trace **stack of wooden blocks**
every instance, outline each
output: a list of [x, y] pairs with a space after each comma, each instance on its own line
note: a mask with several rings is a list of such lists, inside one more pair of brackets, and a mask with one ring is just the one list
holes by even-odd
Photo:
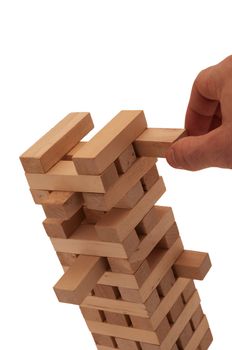
[[64, 269], [64, 274], [54, 288], [59, 301], [80, 305], [80, 309], [92, 334], [98, 350], [197, 350], [207, 350], [212, 342], [212, 337], [206, 317], [201, 308], [199, 295], [192, 279], [203, 279], [211, 266], [208, 254], [184, 250], [171, 207], [154, 205], [166, 190], [163, 180], [159, 175], [156, 165], [157, 157], [164, 157], [167, 148], [176, 140], [185, 135], [184, 129], [168, 129], [148, 128], [143, 111], [122, 111], [88, 142], [80, 141], [94, 128], [90, 113], [71, 113], [39, 140], [20, 157], [35, 203], [42, 205], [47, 218], [43, 224]]

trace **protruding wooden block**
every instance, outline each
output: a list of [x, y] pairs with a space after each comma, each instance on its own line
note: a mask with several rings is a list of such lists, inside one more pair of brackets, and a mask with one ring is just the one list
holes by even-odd
[[179, 276], [188, 278], [192, 279], [203, 280], [209, 270], [211, 266], [211, 262], [208, 254], [207, 253], [185, 250], [180, 256], [175, 263], [174, 266], [175, 273]]
[[98, 133], [80, 150], [73, 156], [73, 160], [79, 174], [100, 174], [113, 162], [117, 159], [120, 155], [146, 128], [147, 124], [143, 111], [122, 111]]
[[85, 298], [94, 287], [99, 279], [106, 270], [106, 263], [105, 259], [97, 257], [89, 256], [84, 256], [80, 255], [69, 269], [54, 286], [54, 290], [56, 294], [59, 301], [66, 303], [76, 304], [80, 305]]
[[136, 156], [134, 148], [132, 144], [131, 144], [124, 150], [116, 160], [115, 163], [117, 169], [119, 174], [121, 174], [126, 173], [136, 160]]
[[81, 194], [82, 193], [70, 192], [58, 191], [55, 191], [51, 192], [47, 199], [43, 199], [43, 208], [46, 215], [49, 218], [68, 219], [78, 211], [81, 207], [83, 203], [83, 198]]
[[177, 141], [181, 137], [187, 136], [185, 129], [176, 129], [154, 128], [148, 128], [138, 137], [134, 143], [135, 150], [138, 156], [161, 157], [165, 157], [166, 152], [173, 142]]
[[90, 131], [94, 128], [93, 124], [92, 119], [89, 113], [84, 112], [82, 113], [71, 113], [62, 120], [25, 152], [21, 155], [20, 159], [24, 169], [28, 173], [46, 173], [50, 169], [73, 147]]
[[70, 237], [75, 230], [79, 227], [84, 217], [83, 211], [81, 207], [79, 210], [68, 219], [66, 220], [64, 219], [48, 218], [43, 221], [43, 223], [45, 230], [49, 237], [58, 238], [66, 238]]

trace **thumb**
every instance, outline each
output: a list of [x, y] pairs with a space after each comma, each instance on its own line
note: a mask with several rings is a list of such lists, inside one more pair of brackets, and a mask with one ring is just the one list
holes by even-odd
[[[231, 164], [227, 163], [232, 160], [227, 161], [226, 156], [226, 149], [228, 146], [226, 141], [227, 137], [223, 130], [222, 126], [204, 135], [198, 136], [189, 136], [181, 139], [173, 144], [168, 150], [166, 154], [166, 158], [169, 164], [175, 168], [190, 170], [194, 171], [209, 167], [217, 167], [230, 168]], [[230, 155], [232, 150], [230, 146]]]

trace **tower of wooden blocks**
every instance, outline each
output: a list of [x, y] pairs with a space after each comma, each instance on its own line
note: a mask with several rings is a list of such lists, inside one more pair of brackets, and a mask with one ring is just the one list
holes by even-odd
[[202, 280], [211, 266], [208, 254], [184, 250], [171, 207], [159, 206], [155, 204], [165, 191], [165, 185], [157, 170], [156, 163], [158, 157], [163, 157], [170, 144], [184, 135], [184, 130], [148, 128], [143, 111], [122, 111], [88, 142], [80, 142], [94, 126], [89, 113], [71, 113], [39, 140], [20, 157], [34, 201], [43, 207], [46, 217], [43, 225], [52, 243], [65, 273], [53, 288], [59, 301], [79, 305], [98, 350], [204, 350], [208, 349], [212, 341], [212, 337], [206, 317], [201, 308], [199, 295], [192, 280]]

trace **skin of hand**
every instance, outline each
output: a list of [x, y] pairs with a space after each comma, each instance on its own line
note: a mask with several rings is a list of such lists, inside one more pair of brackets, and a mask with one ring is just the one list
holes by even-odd
[[221, 62], [200, 72], [194, 82], [186, 114], [185, 125], [188, 136], [181, 139], [174, 143], [169, 149], [166, 154], [166, 158], [169, 164], [175, 168], [195, 171], [209, 167], [232, 168], [232, 55]]

